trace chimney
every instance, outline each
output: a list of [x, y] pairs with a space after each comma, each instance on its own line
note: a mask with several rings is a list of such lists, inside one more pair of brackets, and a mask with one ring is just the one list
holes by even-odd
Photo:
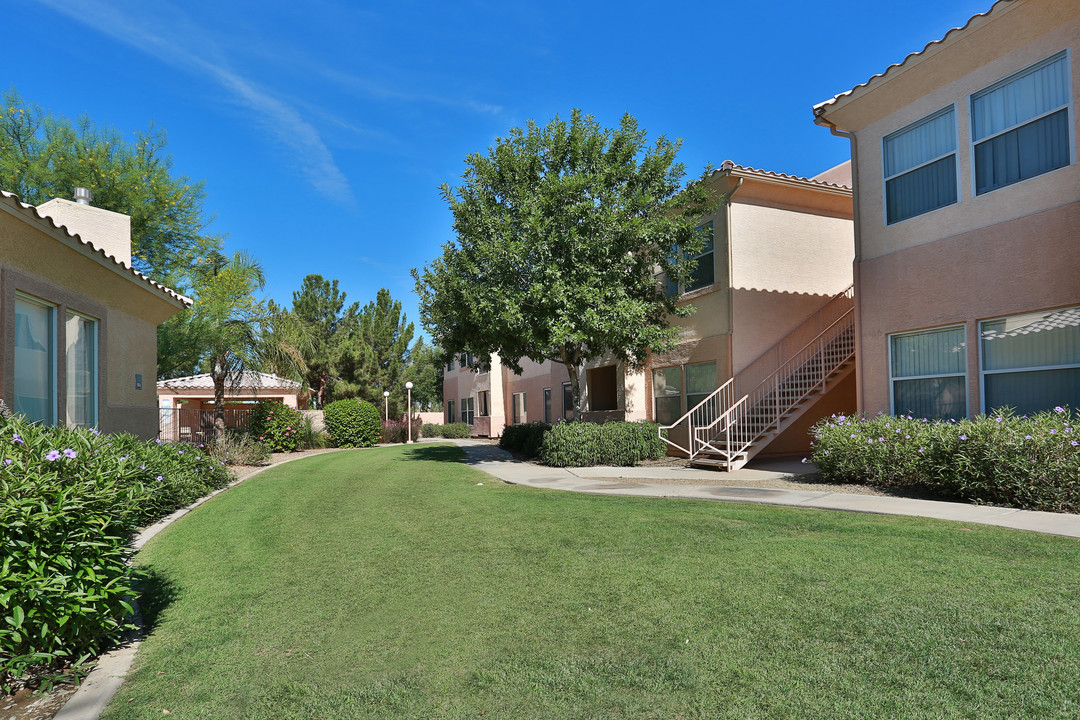
[[39, 213], [50, 218], [58, 225], [64, 226], [71, 232], [79, 235], [81, 239], [127, 266], [131, 268], [131, 240], [130, 217], [90, 205], [92, 194], [89, 188], [75, 188], [74, 201], [56, 198], [36, 207]]

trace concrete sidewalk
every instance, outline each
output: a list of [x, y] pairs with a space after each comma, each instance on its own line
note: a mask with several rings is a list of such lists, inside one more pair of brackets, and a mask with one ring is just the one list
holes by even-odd
[[977, 523], [1080, 538], [1080, 515], [1044, 512], [897, 497], [773, 489], [752, 487], [753, 481], [767, 479], [796, 479], [806, 469], [798, 462], [767, 463], [726, 474], [728, 479], [747, 480], [747, 487], [663, 483], [664, 479], [686, 481], [716, 479], [715, 471], [671, 467], [623, 467], [552, 468], [515, 460], [510, 453], [495, 446], [470, 440], [454, 440], [465, 451], [467, 463], [507, 483], [536, 487], [608, 495], [716, 500], [932, 518]]

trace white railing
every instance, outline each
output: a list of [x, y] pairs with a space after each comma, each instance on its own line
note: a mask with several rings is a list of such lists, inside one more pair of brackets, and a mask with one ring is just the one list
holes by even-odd
[[[804, 399], [824, 387], [826, 380], [854, 354], [853, 288], [849, 286], [804, 320], [799, 326], [672, 424], [660, 427], [660, 436], [670, 445], [688, 454], [692, 459], [706, 450], [727, 458], [728, 467], [757, 440], [768, 432], [779, 429], [783, 417]], [[686, 448], [671, 438], [683, 439], [679, 427], [685, 427]]]

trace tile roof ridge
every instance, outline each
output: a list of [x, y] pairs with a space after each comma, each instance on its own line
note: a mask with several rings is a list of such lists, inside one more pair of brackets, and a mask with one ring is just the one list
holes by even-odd
[[739, 171], [750, 174], [761, 175], [774, 178], [808, 183], [821, 186], [849, 190], [853, 189], [850, 186], [836, 183], [831, 183], [806, 177], [774, 171], [766, 170], [749, 166], [739, 165], [728, 159], [723, 162], [718, 170], [713, 172], [724, 172]]

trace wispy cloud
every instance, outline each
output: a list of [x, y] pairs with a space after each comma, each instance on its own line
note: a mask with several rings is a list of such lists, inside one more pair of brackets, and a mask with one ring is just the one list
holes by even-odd
[[272, 95], [257, 84], [230, 67], [221, 48], [210, 37], [175, 8], [156, 6], [172, 15], [168, 26], [140, 12], [145, 6], [138, 2], [123, 9], [99, 2], [63, 2], [59, 0], [37, 0], [42, 4], [109, 37], [138, 49], [163, 63], [208, 77], [225, 89], [235, 101], [252, 111], [263, 128], [287, 149], [307, 182], [325, 197], [346, 207], [356, 206], [356, 198], [347, 179], [315, 127], [290, 104]]

